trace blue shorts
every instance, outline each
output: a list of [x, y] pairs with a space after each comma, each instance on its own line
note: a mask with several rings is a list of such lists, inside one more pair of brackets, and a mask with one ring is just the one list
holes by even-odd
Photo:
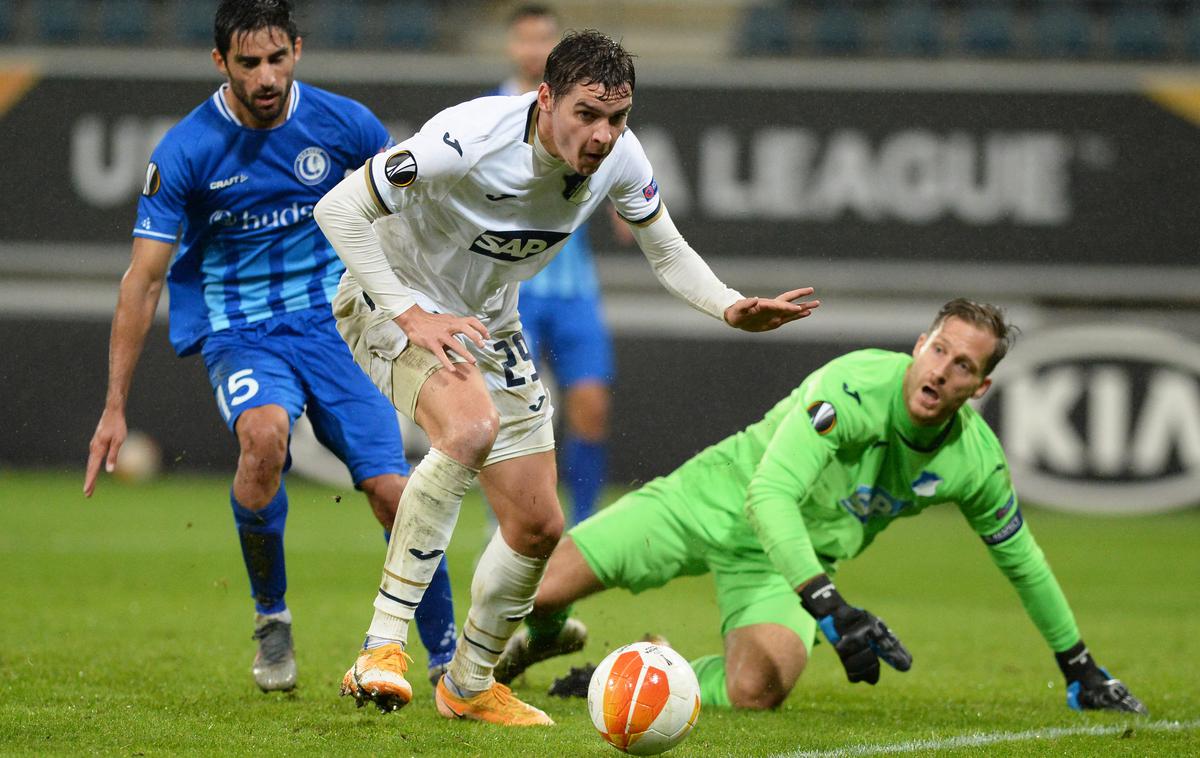
[[613, 378], [613, 362], [611, 338], [602, 317], [599, 300], [591, 297], [569, 298], [538, 296], [520, 293], [519, 308], [522, 331], [533, 355], [549, 363], [559, 387], [567, 389], [580, 382], [590, 380], [610, 384]]
[[249, 326], [216, 331], [205, 340], [202, 353], [220, 412], [232, 431], [242, 411], [266, 405], [279, 405], [288, 412], [290, 426], [306, 411], [318, 440], [346, 464], [355, 483], [384, 474], [408, 474], [397, 417], [391, 405], [356, 364], [336, 328], [331, 313], [322, 307], [282, 315]]

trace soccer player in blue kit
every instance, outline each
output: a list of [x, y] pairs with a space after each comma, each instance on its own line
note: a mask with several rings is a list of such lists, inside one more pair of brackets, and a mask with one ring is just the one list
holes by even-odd
[[[294, 69], [303, 45], [287, 0], [222, 0], [215, 13], [213, 62], [228, 81], [166, 134], [152, 155], [138, 209], [130, 266], [122, 280], [110, 338], [108, 387], [104, 409], [90, 445], [84, 492], [92, 495], [102, 463], [110, 473], [127, 433], [125, 408], [133, 375], [165, 281], [170, 291], [170, 341], [180, 356], [202, 353], [220, 413], [239, 441], [240, 453], [230, 498], [256, 608], [254, 678], [261, 690], [291, 690], [297, 683], [290, 614], [285, 601], [286, 579], [283, 539], [288, 503], [283, 476], [289, 466], [289, 432], [300, 414], [306, 411], [318, 438], [344, 462], [385, 530], [391, 530], [408, 472], [395, 411], [356, 364], [335, 328], [330, 303], [345, 268], [312, 218], [313, 205], [349, 171], [393, 144], [383, 124], [362, 104], [295, 81]], [[415, 618], [430, 657], [430, 673], [436, 680], [453, 654], [456, 635], [448, 575], [442, 560]]]

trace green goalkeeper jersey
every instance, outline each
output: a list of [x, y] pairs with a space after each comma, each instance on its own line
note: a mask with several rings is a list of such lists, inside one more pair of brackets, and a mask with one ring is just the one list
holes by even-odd
[[1040, 548], [1023, 521], [1003, 451], [993, 432], [974, 409], [965, 405], [946, 425], [936, 428], [915, 426], [909, 418], [902, 396], [903, 375], [913, 359], [908, 354], [864, 349], [835, 359], [814, 373], [756, 423], [697, 455], [727, 478], [718, 489], [744, 488], [745, 499], [707, 498], [707, 506], [728, 512], [712, 520], [729, 528], [723, 537], [730, 550], [764, 550], [777, 571], [795, 588], [825, 569], [821, 566], [859, 555], [894, 519], [914, 516], [930, 506], [954, 503], [986, 545], [994, 562], [1014, 586], [1029, 616], [1054, 651], [1066, 650], [1080, 637], [1069, 606]]

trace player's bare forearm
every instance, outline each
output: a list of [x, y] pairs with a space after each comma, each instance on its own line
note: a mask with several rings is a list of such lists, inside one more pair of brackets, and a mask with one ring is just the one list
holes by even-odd
[[766, 298], [752, 297], [739, 300], [728, 307], [724, 313], [724, 319], [730, 326], [750, 332], [760, 332], [772, 330], [792, 321], [808, 317], [821, 304], [819, 299], [800, 300], [814, 293], [813, 287], [806, 287], [785, 292], [774, 298]]
[[125, 407], [136, 366], [157, 307], [168, 262], [173, 251], [173, 246], [140, 238], [135, 240], [131, 264], [122, 279], [110, 334], [108, 378], [105, 406], [89, 446], [89, 455], [85, 474], [84, 493], [89, 497], [93, 494], [101, 465], [111, 472], [115, 466], [117, 454], [126, 437]]
[[454, 371], [454, 364], [449, 355], [453, 354], [463, 358], [469, 363], [474, 364], [476, 360], [457, 338], [461, 334], [482, 349], [485, 345], [484, 340], [491, 338], [487, 328], [476, 317], [463, 317], [439, 313], [430, 313], [415, 304], [400, 314], [394, 319], [413, 344], [428, 350], [438, 357], [445, 368]]
[[110, 335], [108, 386], [104, 409], [90, 443], [83, 493], [89, 497], [93, 494], [101, 465], [110, 473], [114, 470], [118, 453], [127, 435], [125, 408], [134, 371], [157, 306], [161, 285], [148, 282], [132, 266], [123, 279]]
[[108, 376], [108, 388], [105, 405], [106, 409], [124, 409], [133, 375], [156, 311], [162, 288], [162, 282], [147, 279], [143, 274], [131, 268], [123, 278], [110, 333]]

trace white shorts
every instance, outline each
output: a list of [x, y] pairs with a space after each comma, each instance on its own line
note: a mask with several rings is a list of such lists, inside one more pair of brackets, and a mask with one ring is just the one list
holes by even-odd
[[[554, 450], [553, 405], [537, 371], [517, 324], [516, 328], [492, 333], [483, 350], [467, 339], [459, 338], [475, 358], [500, 419], [500, 429], [485, 466], [515, 457]], [[424, 383], [434, 372], [443, 367], [439, 359], [426, 349], [409, 343], [407, 336], [387, 314], [370, 306], [352, 277], [344, 276], [333, 302], [333, 311], [339, 332], [349, 347], [357, 364], [398, 410], [414, 420], [417, 399]], [[451, 360], [462, 363], [464, 358], [451, 354]]]

